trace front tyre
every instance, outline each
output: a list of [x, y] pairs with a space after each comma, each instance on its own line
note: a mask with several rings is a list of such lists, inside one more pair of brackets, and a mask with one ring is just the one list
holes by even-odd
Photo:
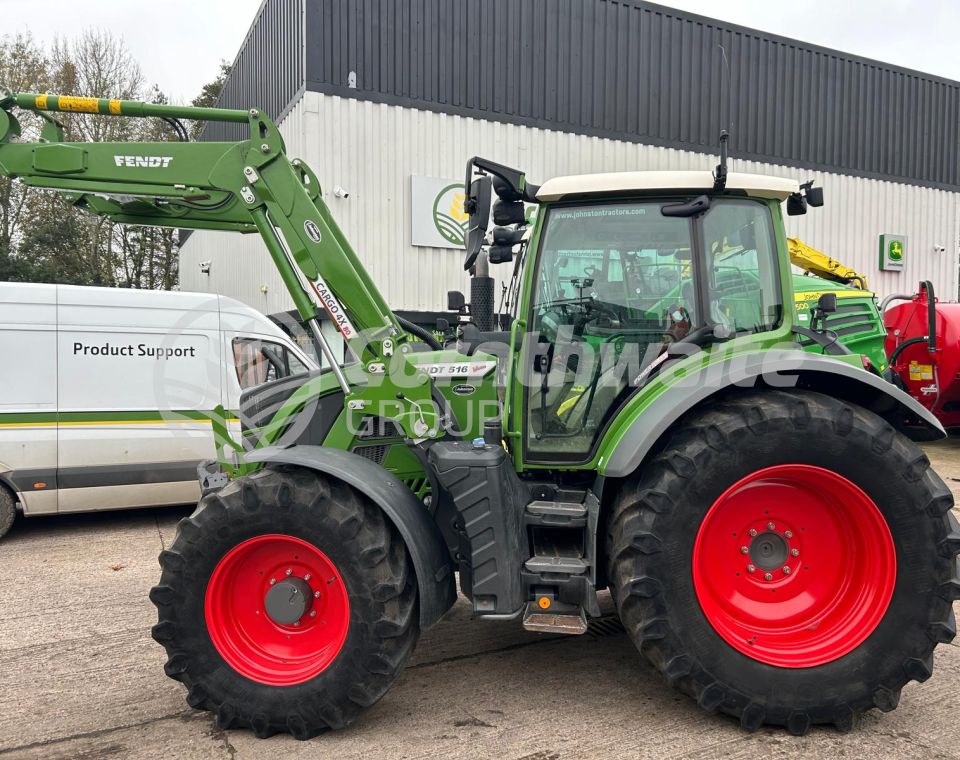
[[180, 522], [173, 545], [161, 554], [162, 578], [150, 594], [160, 616], [152, 635], [167, 650], [166, 674], [188, 687], [187, 702], [193, 707], [215, 711], [220, 728], [249, 727], [259, 738], [286, 731], [303, 740], [329, 729], [346, 726], [385, 693], [413, 649], [418, 635], [416, 582], [403, 541], [378, 507], [346, 484], [302, 468], [284, 467], [263, 469], [204, 498], [192, 516]]
[[831, 723], [845, 730], [868, 708], [895, 709], [903, 684], [930, 677], [935, 644], [952, 640], [957, 630], [951, 604], [958, 595], [957, 554], [960, 549], [960, 530], [950, 510], [954, 499], [919, 449], [880, 418], [866, 410], [817, 393], [766, 391], [727, 397], [687, 420], [673, 433], [664, 449], [621, 489], [609, 523], [608, 552], [613, 593], [623, 622], [639, 649], [678, 688], [695, 698], [702, 707], [734, 715], [748, 731], [769, 723], [802, 735], [814, 724]]

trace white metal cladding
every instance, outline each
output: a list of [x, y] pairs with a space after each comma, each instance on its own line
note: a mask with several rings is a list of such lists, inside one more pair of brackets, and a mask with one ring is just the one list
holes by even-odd
[[[478, 155], [525, 170], [533, 183], [560, 175], [608, 171], [705, 169], [714, 166], [717, 158], [691, 152], [438, 113], [306, 92], [280, 125], [291, 157], [303, 157], [316, 171], [333, 214], [391, 305], [396, 309], [442, 311], [447, 289], [469, 289], [460, 251], [410, 246], [410, 175], [461, 178], [467, 158]], [[930, 279], [941, 299], [957, 299], [960, 225], [960, 193], [733, 159], [730, 170], [771, 174], [804, 181], [813, 178], [825, 188], [826, 204], [802, 217], [786, 217], [787, 231], [868, 276], [871, 287], [881, 295], [914, 291], [919, 279]], [[181, 289], [207, 290], [235, 297], [269, 314], [293, 307], [259, 237], [203, 231], [191, 235], [181, 254]], [[879, 234], [892, 233], [907, 235], [907, 255], [905, 271], [880, 273], [878, 266]], [[499, 265], [492, 268], [497, 278], [508, 278], [511, 265]], [[335, 198], [332, 190], [339, 185], [349, 192], [349, 199]], [[210, 275], [201, 274], [199, 263], [211, 261]], [[934, 246], [944, 246], [944, 253], [935, 253]]]

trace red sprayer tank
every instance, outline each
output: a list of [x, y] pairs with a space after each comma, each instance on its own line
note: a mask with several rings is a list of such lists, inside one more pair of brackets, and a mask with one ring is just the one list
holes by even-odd
[[908, 393], [933, 412], [945, 427], [960, 427], [960, 302], [938, 302], [930, 282], [921, 282], [919, 292], [908, 301], [890, 306], [883, 314], [887, 335], [885, 346], [891, 370], [897, 376]]

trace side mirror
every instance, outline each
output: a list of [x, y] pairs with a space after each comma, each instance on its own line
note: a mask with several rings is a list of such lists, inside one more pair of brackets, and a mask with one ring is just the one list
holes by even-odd
[[485, 175], [473, 180], [466, 189], [467, 193], [465, 207], [469, 214], [468, 229], [466, 240], [466, 256], [464, 268], [468, 272], [474, 264], [482, 246], [490, 215], [492, 181], [490, 175]]
[[787, 213], [791, 216], [804, 215], [807, 211], [807, 203], [803, 196], [798, 192], [790, 195], [787, 200]]
[[816, 207], [822, 207], [824, 204], [823, 187], [809, 187], [804, 194], [807, 203], [809, 206]]
[[464, 294], [459, 291], [448, 291], [447, 296], [447, 310], [449, 311], [462, 312], [466, 303]]
[[818, 299], [817, 308], [824, 314], [832, 314], [837, 312], [837, 298], [836, 293], [830, 292], [828, 293], [822, 293]]

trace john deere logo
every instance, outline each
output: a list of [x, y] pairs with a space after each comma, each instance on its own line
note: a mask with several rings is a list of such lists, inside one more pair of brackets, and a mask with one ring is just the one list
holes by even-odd
[[460, 246], [464, 245], [469, 216], [464, 210], [465, 197], [462, 184], [452, 184], [443, 188], [436, 197], [433, 204], [433, 219], [435, 227], [442, 237], [453, 245]]
[[897, 240], [893, 240], [889, 243], [888, 254], [890, 261], [899, 262], [903, 260], [903, 246], [901, 241]]

